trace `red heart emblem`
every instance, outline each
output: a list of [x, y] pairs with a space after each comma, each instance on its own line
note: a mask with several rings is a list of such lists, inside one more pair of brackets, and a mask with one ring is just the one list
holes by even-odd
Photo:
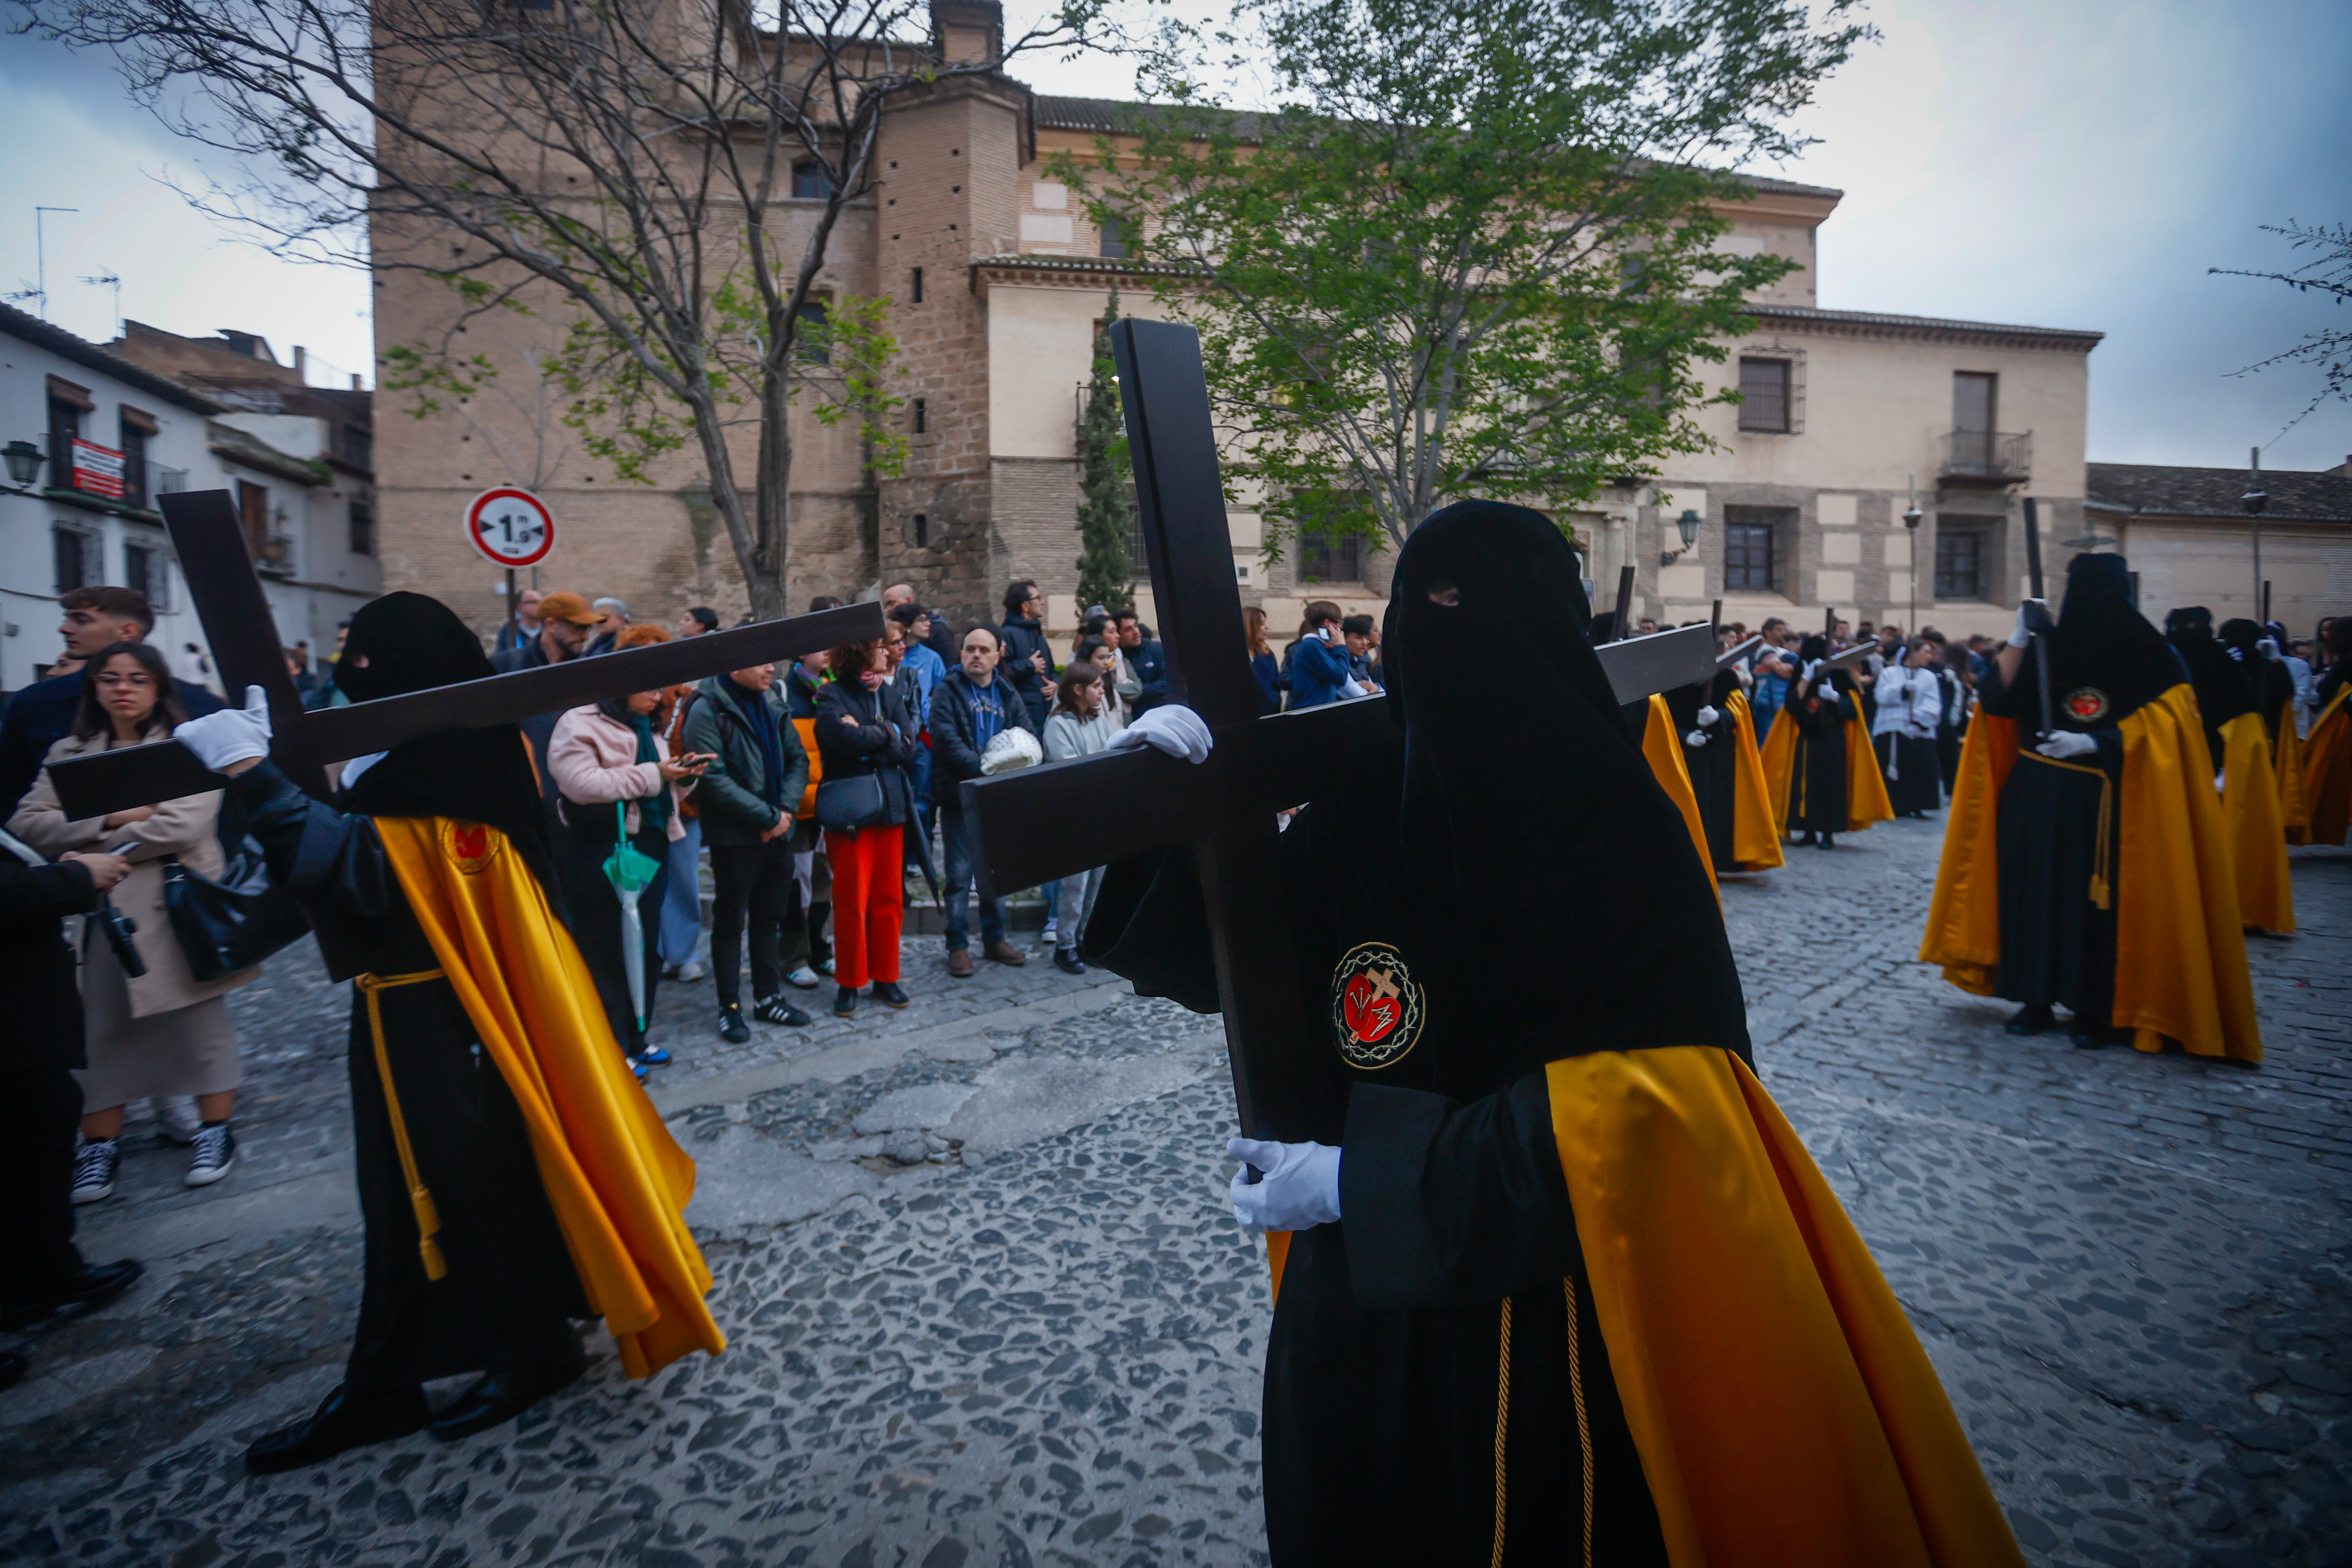
[[1343, 994], [1342, 1006], [1344, 1020], [1355, 1038], [1366, 1044], [1377, 1043], [1396, 1027], [1402, 1015], [1399, 998], [1393, 994], [1381, 994], [1368, 975], [1359, 974], [1349, 981]]
[[457, 858], [465, 861], [478, 861], [486, 856], [488, 849], [488, 830], [484, 826], [468, 824], [456, 826], [452, 831], [451, 845]]

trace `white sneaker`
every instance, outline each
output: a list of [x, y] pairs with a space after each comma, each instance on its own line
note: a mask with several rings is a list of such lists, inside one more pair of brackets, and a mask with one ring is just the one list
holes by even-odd
[[689, 983], [701, 980], [708, 973], [704, 964], [698, 960], [689, 960], [678, 966], [675, 978], [679, 981]]
[[112, 1140], [85, 1142], [77, 1151], [69, 1194], [71, 1204], [78, 1205], [100, 1201], [112, 1194], [121, 1162], [116, 1142]]
[[820, 978], [815, 970], [804, 963], [793, 970], [785, 978], [788, 984], [800, 989], [814, 989], [820, 983]]
[[1043, 928], [1041, 946], [1052, 947], [1056, 945], [1057, 931], [1057, 920], [1048, 920]]
[[192, 1097], [156, 1097], [155, 1102], [159, 1109], [159, 1123], [163, 1134], [169, 1141], [184, 1146], [194, 1142], [202, 1125], [202, 1118]]

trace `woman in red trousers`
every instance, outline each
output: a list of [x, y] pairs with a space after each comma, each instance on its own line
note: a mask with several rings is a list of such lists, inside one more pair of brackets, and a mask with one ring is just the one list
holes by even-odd
[[902, 697], [912, 683], [887, 683], [885, 645], [877, 638], [835, 649], [830, 657], [835, 679], [818, 692], [814, 731], [823, 765], [816, 815], [825, 826], [825, 850], [833, 870], [836, 1016], [852, 1016], [869, 980], [874, 998], [896, 1008], [909, 1005], [898, 981], [903, 906], [903, 826], [914, 819], [909, 772], [919, 731]]

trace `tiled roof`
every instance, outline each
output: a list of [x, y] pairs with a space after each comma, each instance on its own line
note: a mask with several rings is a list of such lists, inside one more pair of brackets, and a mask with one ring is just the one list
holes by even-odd
[[[1124, 100], [1041, 95], [1034, 96], [1034, 122], [1038, 127], [1104, 134], [1129, 130], [1150, 118], [1170, 113], [1170, 106]], [[1842, 198], [1843, 191], [1752, 174], [1738, 177], [1761, 194], [1805, 195], [1833, 199]], [[1255, 138], [1260, 116], [1255, 111], [1236, 111], [1234, 117], [1233, 132], [1244, 141]]]
[[34, 315], [0, 303], [0, 333], [45, 348], [73, 363], [90, 369], [159, 398], [198, 413], [219, 413], [220, 405], [181, 384], [136, 364]]
[[1835, 310], [1776, 304], [1757, 303], [1744, 307], [1748, 314], [1764, 320], [1817, 323], [1920, 333], [1947, 333], [2047, 341], [2054, 345], [2075, 346], [2086, 351], [2104, 339], [2102, 331], [1984, 322], [1877, 312]]
[[1147, 262], [1123, 258], [1046, 254], [1005, 254], [976, 258], [970, 265], [975, 269], [1005, 269], [1046, 272], [1114, 272], [1131, 275], [1160, 275], [1181, 276], [1195, 272], [1199, 269], [1188, 264]]
[[[2245, 519], [2239, 499], [2255, 485], [2249, 469], [2096, 463], [2086, 464], [2086, 500], [2095, 509], [2144, 515]], [[2276, 470], [2261, 473], [2260, 486], [2270, 496], [2263, 519], [2352, 522], [2352, 476], [2328, 471]]]

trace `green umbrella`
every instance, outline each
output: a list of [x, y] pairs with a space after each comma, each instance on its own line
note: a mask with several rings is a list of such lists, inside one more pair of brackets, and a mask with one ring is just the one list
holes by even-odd
[[625, 804], [616, 802], [616, 846], [601, 868], [614, 888], [621, 904], [625, 964], [631, 999], [640, 1032], [646, 1026], [644, 928], [639, 911], [639, 898], [663, 868], [663, 862], [638, 850], [627, 838]]

